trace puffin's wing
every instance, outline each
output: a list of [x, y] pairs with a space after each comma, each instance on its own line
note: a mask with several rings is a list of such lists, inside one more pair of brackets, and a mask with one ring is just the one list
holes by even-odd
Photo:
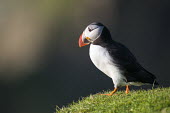
[[134, 56], [130, 51], [130, 50], [123, 45], [119, 43], [116, 42], [116, 43], [109, 45], [109, 47], [107, 47], [108, 51], [110, 55], [113, 59], [113, 62], [119, 66], [119, 68], [130, 73], [138, 72], [141, 68], [140, 64], [139, 64]]
[[144, 69], [138, 62], [134, 56], [130, 51], [130, 50], [123, 45], [117, 42], [115, 44], [111, 44], [108, 48], [107, 46], [110, 55], [112, 56], [113, 60], [114, 63], [121, 69], [124, 74], [124, 75], [127, 79], [127, 82], [138, 82], [149, 83], [153, 83], [156, 78], [153, 74]]

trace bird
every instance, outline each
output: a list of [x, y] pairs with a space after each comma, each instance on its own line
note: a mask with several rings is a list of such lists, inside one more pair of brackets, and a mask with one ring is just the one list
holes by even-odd
[[113, 40], [110, 32], [106, 26], [99, 22], [93, 22], [87, 26], [83, 32], [80, 36], [78, 41], [79, 47], [82, 47], [90, 44], [89, 53], [90, 58], [94, 65], [101, 71], [105, 74], [112, 79], [114, 86], [114, 90], [107, 94], [100, 94], [102, 95], [106, 95], [110, 96], [117, 92], [117, 90], [121, 87], [125, 86], [126, 88], [125, 92], [127, 95], [130, 91], [129, 86], [134, 85], [134, 86], [149, 85], [158, 85], [158, 83], [156, 80], [156, 76], [142, 67], [135, 57], [127, 47], [119, 42]]

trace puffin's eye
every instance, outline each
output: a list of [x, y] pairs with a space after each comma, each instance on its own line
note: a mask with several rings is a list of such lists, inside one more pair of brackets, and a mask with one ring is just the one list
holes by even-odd
[[93, 31], [93, 30], [98, 28], [99, 27], [91, 28], [88, 27], [89, 32]]
[[92, 29], [88, 27], [89, 32], [90, 32], [94, 29]]

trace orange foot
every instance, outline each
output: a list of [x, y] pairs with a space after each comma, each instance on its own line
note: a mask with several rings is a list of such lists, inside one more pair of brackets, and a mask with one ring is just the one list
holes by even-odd
[[[107, 94], [99, 94], [102, 95], [112, 96], [113, 94], [116, 95], [118, 94], [114, 94], [118, 89], [119, 88], [115, 88], [111, 93]], [[130, 90], [129, 91], [129, 87], [130, 86], [126, 85], [126, 89], [125, 93], [128, 94]]]
[[126, 85], [126, 89], [125, 93], [128, 94], [130, 90], [129, 91], [129, 87], [130, 86]]
[[109, 94], [101, 94], [99, 95], [104, 95], [111, 96], [116, 92], [118, 88], [116, 88]]

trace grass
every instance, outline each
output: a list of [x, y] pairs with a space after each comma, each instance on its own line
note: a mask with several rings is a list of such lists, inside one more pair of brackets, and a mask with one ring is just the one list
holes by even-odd
[[[128, 94], [123, 93], [125, 92], [119, 91], [117, 93], [115, 93], [119, 95], [108, 96], [95, 94], [96, 95], [91, 95], [87, 97], [83, 98], [77, 102], [74, 102], [66, 107], [61, 108], [57, 108], [56, 111], [58, 113], [170, 113], [170, 87], [168, 88], [158, 88], [151, 90], [142, 90], [132, 91]], [[105, 92], [103, 93], [107, 93], [109, 92]]]

